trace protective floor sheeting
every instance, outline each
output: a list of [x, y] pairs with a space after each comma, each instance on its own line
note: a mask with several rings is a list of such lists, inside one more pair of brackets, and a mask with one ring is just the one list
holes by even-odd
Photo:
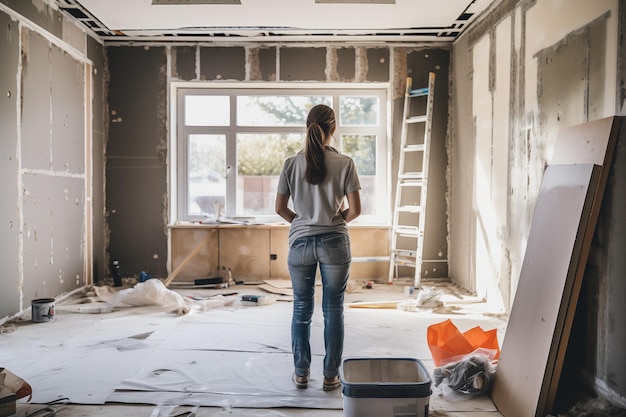
[[[330, 392], [322, 391], [323, 323], [320, 306], [316, 306], [311, 332], [313, 359], [309, 388], [305, 390], [296, 389], [291, 379], [293, 368], [290, 343], [291, 302], [278, 302], [267, 306], [249, 307], [235, 305], [179, 316], [155, 307], [123, 308], [107, 314], [81, 314], [57, 307], [57, 316], [52, 322], [36, 323], [25, 320], [18, 322], [16, 331], [0, 336], [0, 365], [9, 369], [30, 383], [33, 388], [33, 403], [43, 403], [65, 396], [74, 404], [103, 404], [109, 402], [162, 405], [171, 404], [223, 407], [267, 408], [286, 407], [321, 409], [342, 409], [343, 401], [340, 389]], [[407, 357], [420, 359], [432, 373], [433, 366], [426, 341], [426, 327], [451, 317], [430, 311], [408, 312], [391, 309], [345, 309], [346, 334], [344, 357]], [[460, 411], [496, 411], [488, 397], [452, 402], [437, 394], [435, 387], [430, 402], [431, 410]], [[479, 325], [485, 329], [496, 328], [503, 332], [507, 323], [498, 319], [471, 313], [452, 315], [452, 319], [461, 330]]]

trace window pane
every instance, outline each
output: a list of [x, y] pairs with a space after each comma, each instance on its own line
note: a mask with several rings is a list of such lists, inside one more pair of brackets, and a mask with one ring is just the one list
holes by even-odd
[[302, 134], [284, 134], [261, 133], [257, 134], [237, 134], [238, 171], [237, 182], [237, 213], [247, 216], [252, 215], [274, 215], [277, 182], [285, 159], [296, 154], [302, 148], [304, 138]]
[[330, 106], [332, 102], [332, 98], [323, 96], [237, 96], [237, 125], [242, 126], [305, 126], [307, 113], [312, 107], [318, 104], [325, 104]]
[[189, 95], [185, 97], [185, 126], [226, 126], [230, 125], [230, 97], [226, 96], [213, 96]]
[[340, 99], [340, 126], [378, 126], [380, 110], [379, 98], [376, 96], [342, 96]]
[[375, 214], [376, 188], [376, 143], [377, 137], [374, 135], [342, 135], [342, 153], [351, 157], [354, 161], [358, 172], [361, 185], [362, 214], [367, 215]]
[[188, 189], [188, 211], [190, 215], [211, 215], [218, 217], [224, 209], [226, 190], [226, 181], [225, 177], [226, 167], [226, 139], [225, 135], [194, 134], [189, 136], [188, 163], [188, 176], [189, 180]]

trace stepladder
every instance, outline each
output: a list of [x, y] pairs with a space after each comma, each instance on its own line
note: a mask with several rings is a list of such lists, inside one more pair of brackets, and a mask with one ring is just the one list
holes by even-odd
[[412, 271], [415, 288], [421, 288], [422, 263], [424, 244], [424, 232], [426, 224], [426, 206], [428, 194], [428, 179], [433, 105], [434, 101], [435, 72], [429, 72], [427, 87], [413, 88], [413, 77], [407, 77], [404, 101], [403, 120], [400, 141], [400, 148], [393, 214], [393, 220], [390, 239], [390, 255], [388, 283], [392, 284], [395, 279], [400, 277], [400, 271]]

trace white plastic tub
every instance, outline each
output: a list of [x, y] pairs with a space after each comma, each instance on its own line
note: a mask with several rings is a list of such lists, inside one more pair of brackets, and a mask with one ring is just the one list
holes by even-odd
[[430, 374], [419, 359], [401, 358], [354, 358], [344, 360], [340, 372], [343, 399], [344, 417], [427, 417], [429, 409], [429, 400], [432, 393]]

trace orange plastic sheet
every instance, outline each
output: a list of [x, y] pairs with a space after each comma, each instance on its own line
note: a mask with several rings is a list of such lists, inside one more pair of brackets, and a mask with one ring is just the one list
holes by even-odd
[[495, 360], [499, 357], [500, 351], [498, 342], [496, 329], [485, 331], [478, 326], [461, 333], [451, 320], [447, 319], [446, 321], [429, 326], [427, 330], [427, 341], [434, 362], [437, 367], [463, 359], [463, 357], [476, 351], [486, 352]]

